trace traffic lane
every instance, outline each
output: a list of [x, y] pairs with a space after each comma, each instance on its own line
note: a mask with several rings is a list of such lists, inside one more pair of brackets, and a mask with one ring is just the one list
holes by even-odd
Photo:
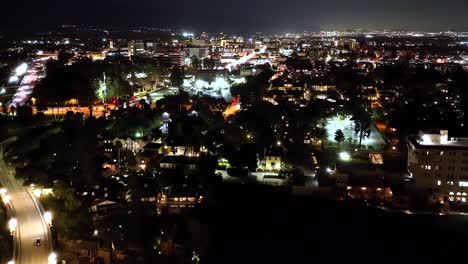
[[[32, 197], [18, 180], [14, 179], [9, 173], [4, 173], [5, 177], [2, 177], [2, 183], [5, 188], [6, 187], [11, 198], [10, 203], [14, 209], [15, 217], [18, 221], [17, 232], [19, 240], [14, 242], [20, 245], [19, 246], [15, 263], [34, 264], [48, 264], [48, 257], [51, 250], [48, 247], [50, 239], [50, 233], [47, 226], [43, 225], [45, 224], [42, 214], [36, 205]], [[37, 238], [41, 238], [42, 244], [40, 247], [35, 247], [34, 243]]]
[[[21, 188], [24, 190], [10, 192], [11, 202], [15, 206], [16, 217], [18, 221], [19, 236], [20, 242], [20, 258], [19, 263], [30, 264], [47, 264], [47, 260], [49, 253], [48, 245], [49, 235], [48, 231], [44, 226], [42, 215], [37, 209], [32, 199], [24, 188]], [[42, 240], [42, 245], [38, 247], [34, 245], [37, 238]]]

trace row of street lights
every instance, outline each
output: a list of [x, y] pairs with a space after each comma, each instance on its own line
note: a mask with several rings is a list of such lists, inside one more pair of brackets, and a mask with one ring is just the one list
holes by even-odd
[[[8, 193], [6, 188], [1, 188], [0, 191], [0, 197], [6, 206], [10, 203], [11, 199], [11, 197]], [[11, 235], [13, 236], [16, 231], [18, 224], [18, 223], [17, 219], [13, 217], [8, 222], [8, 227]], [[52, 226], [52, 222], [53, 216], [51, 212], [48, 211], [44, 213], [43, 218], [47, 225], [50, 227]], [[57, 262], [57, 257], [56, 253], [52, 252], [48, 257], [48, 264], [56, 264]], [[41, 195], [34, 191], [34, 195], [39, 198], [40, 196]], [[6, 263], [8, 264], [12, 264], [16, 263], [12, 260], [8, 262]]]

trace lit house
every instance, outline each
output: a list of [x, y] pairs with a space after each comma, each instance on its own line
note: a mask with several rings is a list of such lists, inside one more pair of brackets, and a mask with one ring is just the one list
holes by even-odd
[[165, 194], [160, 194], [158, 198], [158, 213], [160, 213], [163, 209], [167, 208], [170, 213], [180, 213], [182, 210], [187, 209], [194, 208], [196, 205], [201, 203], [203, 199], [203, 196], [199, 194], [197, 190], [186, 187], [179, 187], [181, 188], [172, 187], [169, 193]]
[[196, 158], [186, 156], [176, 155], [167, 155], [162, 158], [162, 159], [159, 164], [161, 169], [176, 169], [193, 170], [197, 168], [197, 162]]
[[434, 201], [442, 201], [446, 199], [456, 202], [463, 203], [467, 202], [468, 184], [468, 138], [460, 138], [448, 137], [448, 130], [442, 130], [437, 134], [430, 134], [421, 132], [416, 136], [408, 137], [408, 160], [407, 167], [409, 175], [413, 180], [415, 188], [427, 191], [431, 194]]
[[259, 162], [258, 167], [260, 170], [269, 171], [279, 171], [282, 167], [282, 148], [277, 147], [274, 147], [267, 149], [265, 153], [264, 158]]

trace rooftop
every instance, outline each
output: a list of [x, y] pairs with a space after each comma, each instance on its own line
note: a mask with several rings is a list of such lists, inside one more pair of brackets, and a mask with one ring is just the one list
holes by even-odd
[[426, 147], [432, 147], [455, 148], [468, 148], [468, 137], [448, 137], [448, 130], [440, 130], [439, 133], [426, 133], [422, 131], [416, 136], [409, 137], [409, 141], [419, 146]]

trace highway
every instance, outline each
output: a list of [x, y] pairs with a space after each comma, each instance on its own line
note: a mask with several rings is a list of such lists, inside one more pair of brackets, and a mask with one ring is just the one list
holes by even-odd
[[[52, 243], [50, 229], [43, 217], [44, 211], [39, 202], [29, 190], [22, 185], [22, 181], [15, 178], [8, 166], [4, 161], [0, 150], [0, 184], [7, 189], [7, 194], [11, 197], [8, 205], [10, 212], [17, 220], [17, 226], [14, 235], [14, 264], [45, 264], [56, 263], [53, 261], [49, 261], [49, 257], [52, 252]], [[42, 245], [38, 247], [34, 245], [37, 238], [42, 240]]]

